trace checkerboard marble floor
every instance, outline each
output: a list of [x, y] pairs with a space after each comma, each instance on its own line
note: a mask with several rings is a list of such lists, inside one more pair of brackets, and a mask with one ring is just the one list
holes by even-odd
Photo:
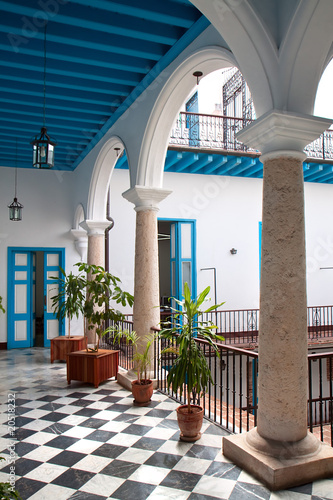
[[[0, 456], [6, 457], [6, 462], [0, 462], [0, 481], [9, 481], [11, 465], [15, 467], [16, 487], [23, 499], [46, 500], [94, 500], [113, 499], [126, 500], [165, 499], [214, 500], [218, 499], [239, 500], [306, 500], [333, 499], [333, 479], [320, 481], [289, 490], [272, 493], [252, 477], [228, 461], [221, 453], [221, 441], [224, 431], [205, 421], [201, 439], [195, 443], [180, 442], [175, 410], [177, 403], [156, 391], [149, 407], [134, 407], [131, 394], [111, 379], [97, 387], [79, 382], [73, 382], [68, 387], [66, 376], [66, 364], [57, 362], [51, 365], [49, 349], [35, 348], [6, 351], [0, 351]], [[15, 414], [15, 432], [12, 436], [8, 420]]]

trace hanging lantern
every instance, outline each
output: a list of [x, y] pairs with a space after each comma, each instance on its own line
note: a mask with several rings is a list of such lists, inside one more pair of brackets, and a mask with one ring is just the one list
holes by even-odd
[[51, 169], [54, 165], [54, 149], [56, 145], [57, 145], [55, 141], [51, 139], [47, 133], [46, 124], [45, 126], [46, 118], [46, 59], [47, 61], [46, 52], [46, 32], [47, 24], [46, 22], [44, 32], [44, 71], [43, 94], [43, 126], [41, 127], [41, 131], [40, 136], [37, 135], [30, 143], [33, 147], [33, 167], [41, 169]]
[[57, 143], [48, 136], [46, 127], [41, 127], [41, 132], [40, 136], [36, 136], [35, 138], [31, 143], [33, 146], [33, 167], [37, 168], [48, 169], [52, 168], [54, 165], [54, 149]]
[[9, 219], [12, 221], [21, 221], [22, 219], [22, 209], [24, 208], [22, 204], [19, 202], [18, 201], [16, 197], [15, 196], [13, 201], [9, 206], [8, 204], [9, 212]]
[[16, 146], [15, 167], [15, 193], [13, 201], [9, 206], [8, 204], [9, 212], [9, 219], [12, 221], [21, 221], [22, 219], [22, 212], [23, 206], [17, 199], [17, 139], [16, 141]]

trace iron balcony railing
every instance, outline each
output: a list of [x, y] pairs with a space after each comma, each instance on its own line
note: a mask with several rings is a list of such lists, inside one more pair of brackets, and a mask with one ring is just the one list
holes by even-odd
[[[242, 310], [219, 310], [211, 312], [202, 316], [204, 321], [210, 321], [217, 326], [216, 332], [224, 336], [226, 344], [230, 344], [235, 345], [239, 344], [246, 345], [257, 344], [259, 331], [259, 309], [246, 309]], [[308, 339], [310, 343], [320, 342], [333, 338], [333, 305], [327, 306], [312, 306], [307, 308], [308, 328]]]
[[[242, 129], [254, 120], [234, 117], [185, 112], [180, 112], [173, 126], [169, 141], [169, 146], [178, 146], [190, 148], [214, 149], [235, 152], [243, 152], [256, 155], [260, 155], [259, 151], [248, 147], [236, 139], [236, 134]], [[333, 160], [333, 130], [329, 129], [324, 132], [319, 138], [307, 146], [304, 150], [309, 158], [316, 159], [320, 159]]]

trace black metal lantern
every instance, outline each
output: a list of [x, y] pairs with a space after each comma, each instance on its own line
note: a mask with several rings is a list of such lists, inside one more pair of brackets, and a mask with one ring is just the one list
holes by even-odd
[[49, 169], [54, 166], [54, 149], [56, 145], [55, 141], [51, 139], [47, 133], [47, 130], [45, 126], [42, 126], [40, 136], [36, 136], [34, 140], [30, 142], [33, 146], [33, 166], [36, 168]]
[[13, 201], [9, 206], [8, 204], [9, 212], [9, 219], [12, 221], [21, 221], [22, 219], [22, 209], [24, 208], [22, 204], [19, 202], [18, 201], [16, 197], [15, 196]]
[[43, 97], [43, 126], [41, 127], [41, 131], [40, 136], [37, 135], [30, 143], [33, 147], [33, 167], [41, 169], [51, 169], [54, 165], [54, 149], [57, 144], [54, 140], [51, 139], [47, 133], [46, 122], [46, 32], [47, 24], [46, 22], [44, 32], [44, 74]]
[[16, 147], [15, 168], [15, 193], [13, 201], [9, 206], [8, 204], [9, 212], [9, 219], [12, 221], [21, 221], [22, 219], [22, 212], [23, 206], [17, 199], [17, 140], [16, 142]]

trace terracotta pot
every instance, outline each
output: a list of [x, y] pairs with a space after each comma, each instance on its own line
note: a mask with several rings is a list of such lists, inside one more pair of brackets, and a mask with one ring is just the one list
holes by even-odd
[[132, 382], [132, 392], [134, 399], [134, 404], [137, 405], [142, 406], [147, 405], [150, 403], [153, 392], [153, 381], [151, 380], [147, 380], [147, 383], [140, 383], [136, 380]]
[[182, 405], [177, 408], [177, 417], [178, 423], [180, 430], [180, 439], [184, 441], [191, 442], [198, 440], [201, 436], [201, 427], [202, 427], [204, 411], [203, 408], [197, 405], [191, 405], [191, 413], [188, 412], [188, 405]]

